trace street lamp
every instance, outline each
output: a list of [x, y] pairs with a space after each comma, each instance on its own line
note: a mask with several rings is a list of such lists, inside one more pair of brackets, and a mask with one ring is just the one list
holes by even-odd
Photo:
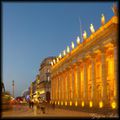
[[12, 81], [13, 93], [13, 98], [14, 96], [14, 80]]

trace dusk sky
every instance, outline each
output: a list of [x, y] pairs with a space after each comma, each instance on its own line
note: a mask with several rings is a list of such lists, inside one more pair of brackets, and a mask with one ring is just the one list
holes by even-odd
[[22, 92], [29, 87], [32, 81], [34, 81], [36, 76], [39, 72], [40, 63], [47, 57], [54, 56], [58, 56], [60, 52], [62, 52], [67, 46], [71, 46], [72, 41], [76, 44], [76, 37], [80, 35], [80, 19], [81, 21], [82, 32], [86, 30], [89, 37], [90, 33], [89, 27], [92, 22], [96, 30], [101, 26], [100, 18], [102, 13], [106, 16], [106, 22], [114, 15], [112, 9], [113, 2], [62, 2], [23, 2], [3, 2], [2, 17], [3, 28], [2, 33], [3, 40], [2, 41], [2, 64], [3, 66], [2, 79], [5, 85], [5, 89], [12, 94], [12, 80], [16, 81], [15, 82], [15, 97], [20, 96]]

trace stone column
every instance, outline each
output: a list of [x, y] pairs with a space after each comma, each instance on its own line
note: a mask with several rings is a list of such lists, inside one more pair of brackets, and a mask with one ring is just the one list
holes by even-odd
[[114, 60], [114, 98], [116, 102], [118, 99], [118, 92], [117, 94], [118, 90], [118, 72], [117, 74], [118, 70], [118, 58], [117, 54], [118, 56], [117, 46], [118, 45], [114, 44], [114, 56], [113, 54]]
[[61, 85], [61, 74], [60, 72], [59, 83], [59, 89], [60, 87], [59, 92], [60, 100], [61, 102], [61, 91], [62, 93], [61, 88], [62, 90]]
[[57, 93], [56, 88], [56, 76], [55, 74], [54, 84], [55, 96], [55, 100], [56, 102], [56, 97]]
[[87, 83], [88, 85], [87, 78], [87, 69], [86, 62], [85, 58], [83, 62], [84, 70], [84, 96], [85, 104], [88, 104], [88, 86]]
[[61, 73], [61, 102], [63, 99], [63, 73]]
[[66, 83], [65, 81], [66, 87], [66, 101], [68, 101], [68, 71], [66, 71]]
[[70, 67], [70, 78], [69, 76], [70, 82], [70, 102], [73, 98], [73, 90], [72, 77], [72, 69]]
[[99, 49], [101, 50], [101, 64], [102, 70], [101, 68], [102, 72], [102, 79], [103, 91], [102, 95], [103, 93], [103, 105], [106, 105], [108, 103], [107, 96], [107, 83], [106, 70], [106, 63], [105, 52], [106, 52], [104, 48]]
[[[80, 99], [81, 101], [80, 102], [83, 100], [84, 100], [84, 85], [85, 87], [84, 80], [84, 65], [82, 60], [81, 66], [79, 67], [81, 67], [80, 74], [80, 96], [81, 94]], [[80, 103], [80, 104], [81, 104], [82, 103]]]
[[64, 72], [62, 70], [62, 102], [64, 99]]
[[74, 69], [72, 65], [72, 100], [74, 103], [75, 99], [75, 78]]
[[50, 86], [51, 84], [50, 94], [50, 98], [52, 102], [52, 78], [51, 76], [51, 81]]
[[53, 101], [53, 77], [52, 76], [51, 85], [51, 95], [52, 97], [51, 97]]
[[66, 97], [65, 94], [66, 91], [65, 86], [65, 78], [66, 80], [65, 76], [66, 78], [65, 72], [64, 70], [63, 75], [63, 100], [64, 102]]
[[77, 87], [77, 66], [75, 65], [73, 70], [74, 76], [73, 80], [75, 81], [73, 81], [74, 85], [74, 99], [76, 102], [78, 94]]
[[58, 73], [57, 76], [56, 81], [56, 85], [57, 97], [57, 102], [58, 100]]
[[53, 102], [55, 100], [55, 96], [54, 91], [55, 93], [54, 88], [54, 77], [52, 81], [53, 89], [52, 91], [53, 95], [52, 93], [53, 97]]
[[81, 76], [80, 67], [81, 63], [79, 63], [81, 62], [77, 63], [77, 72], [78, 84], [78, 99], [80, 105], [81, 103]]
[[75, 74], [74, 73], [75, 77], [74, 76], [75, 79], [75, 97], [77, 102], [78, 100], [78, 67], [76, 63], [74, 70]]
[[95, 54], [91, 54], [91, 58], [92, 72], [92, 77], [91, 75], [92, 79], [92, 97], [93, 105], [97, 106], [96, 105], [96, 86], [95, 73]]
[[54, 80], [55, 88], [55, 102], [57, 99], [57, 89], [56, 91], [57, 87], [57, 77], [55, 75], [55, 82]]
[[68, 69], [68, 101], [70, 101], [70, 69]]
[[59, 73], [58, 75], [58, 102], [59, 100]]
[[60, 100], [60, 76], [59, 74], [58, 86], [59, 98], [59, 102]]
[[80, 73], [80, 62], [78, 62], [77, 65], [77, 90], [78, 94], [77, 92], [78, 96], [77, 94], [77, 100], [79, 103], [80, 105], [81, 93], [81, 86]]

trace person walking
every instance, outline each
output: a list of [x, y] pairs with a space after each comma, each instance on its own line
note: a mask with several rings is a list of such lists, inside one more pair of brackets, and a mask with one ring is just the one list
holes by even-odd
[[34, 100], [32, 98], [31, 103], [31, 108], [33, 109], [34, 104]]
[[33, 105], [34, 104], [33, 106], [34, 114], [35, 115], [37, 115], [39, 102], [37, 98], [36, 99], [35, 97]]
[[31, 108], [31, 100], [28, 101], [29, 104], [29, 108]]

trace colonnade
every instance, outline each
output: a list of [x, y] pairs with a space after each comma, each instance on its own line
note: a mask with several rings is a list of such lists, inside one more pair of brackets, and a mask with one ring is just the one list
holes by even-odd
[[56, 104], [57, 105], [74, 106], [78, 106], [85, 107], [83, 106], [95, 107], [99, 107], [101, 108], [107, 106], [115, 108], [117, 107], [117, 58], [117, 48], [115, 44], [111, 42], [106, 46], [99, 47], [97, 50], [93, 51], [93, 50], [87, 54], [86, 53], [78, 60], [75, 61], [77, 62], [66, 67], [63, 71], [59, 72], [53, 76], [52, 75], [51, 86], [51, 102]]

